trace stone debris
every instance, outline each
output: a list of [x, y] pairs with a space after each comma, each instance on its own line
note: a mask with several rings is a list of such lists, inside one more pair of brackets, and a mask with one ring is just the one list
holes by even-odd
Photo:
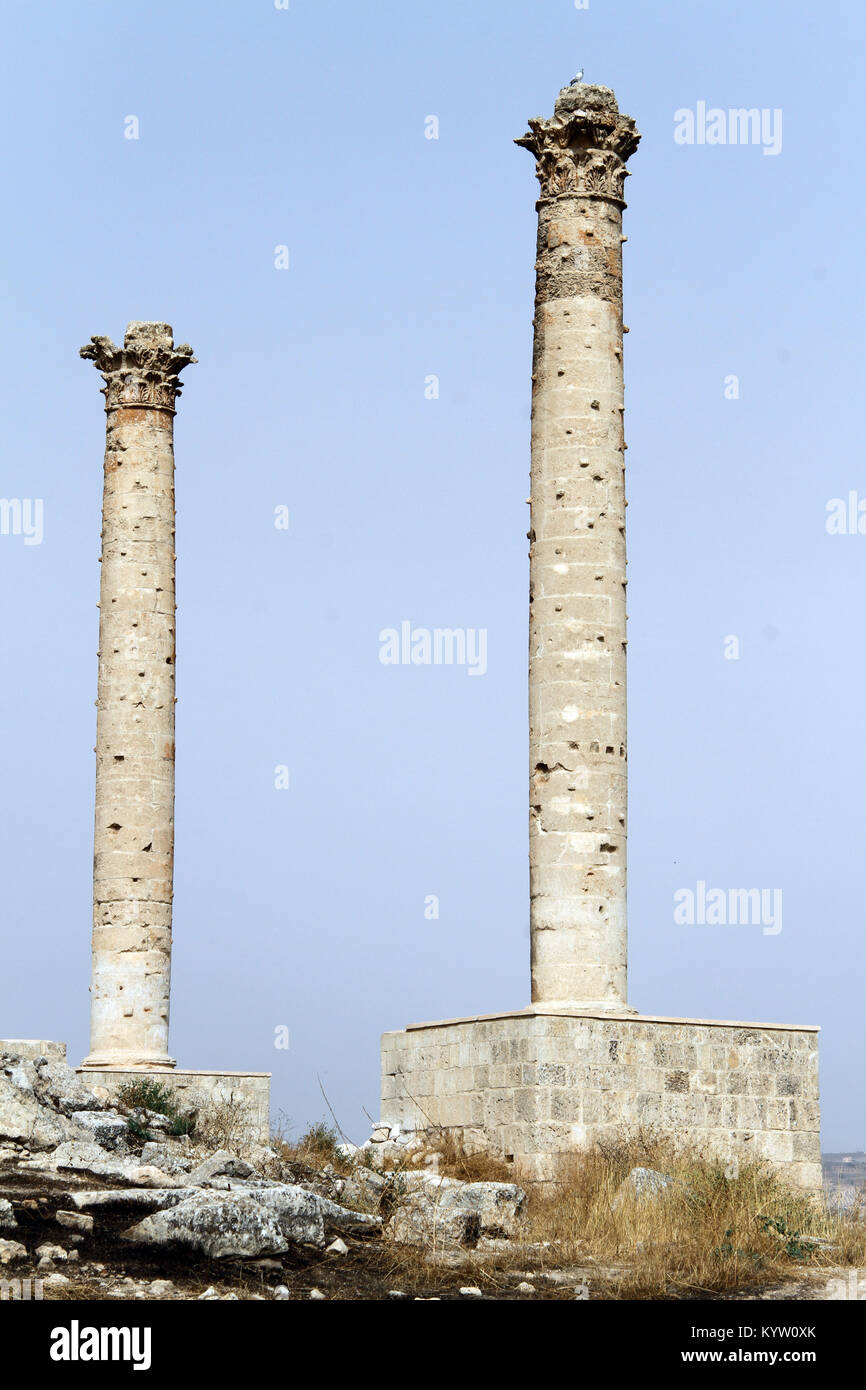
[[468, 1183], [423, 1172], [405, 1174], [406, 1189], [396, 1197], [396, 1204], [386, 1228], [391, 1239], [404, 1244], [476, 1246], [481, 1238], [513, 1239], [520, 1235], [523, 1225], [527, 1200], [525, 1192], [516, 1185], [493, 1182]]
[[83, 1235], [92, 1233], [94, 1226], [94, 1218], [89, 1215], [75, 1211], [57, 1210], [55, 1217], [57, 1223], [66, 1228]]
[[662, 1193], [676, 1186], [676, 1181], [673, 1177], [648, 1168], [637, 1167], [632, 1169], [615, 1193], [611, 1203], [611, 1210], [616, 1211], [629, 1197], [642, 1201], [656, 1198]]

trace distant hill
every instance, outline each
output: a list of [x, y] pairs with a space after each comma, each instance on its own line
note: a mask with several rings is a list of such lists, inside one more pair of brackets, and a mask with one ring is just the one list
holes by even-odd
[[831, 1191], [842, 1189], [843, 1195], [848, 1196], [866, 1185], [866, 1151], [850, 1151], [837, 1153], [824, 1153], [821, 1158], [825, 1185]]

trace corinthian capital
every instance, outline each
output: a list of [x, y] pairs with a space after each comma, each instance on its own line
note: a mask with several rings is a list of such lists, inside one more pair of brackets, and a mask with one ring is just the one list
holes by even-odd
[[105, 382], [102, 391], [106, 398], [106, 410], [122, 407], [160, 409], [174, 412], [176, 398], [182, 393], [179, 375], [183, 368], [197, 360], [188, 344], [174, 345], [172, 327], [164, 323], [133, 322], [128, 325], [122, 349], [105, 336], [92, 336], [90, 343], [80, 349], [80, 356], [95, 363]]
[[535, 155], [542, 198], [573, 196], [603, 197], [622, 203], [626, 173], [625, 162], [635, 150], [641, 138], [633, 119], [620, 113], [613, 92], [608, 88], [576, 83], [560, 91], [552, 118], [531, 118], [529, 131], [514, 142]]

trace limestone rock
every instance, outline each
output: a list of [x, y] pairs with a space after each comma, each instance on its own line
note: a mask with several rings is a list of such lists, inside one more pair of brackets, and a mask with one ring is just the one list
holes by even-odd
[[310, 1195], [296, 1188], [294, 1201], [285, 1196], [279, 1213], [252, 1195], [216, 1195], [206, 1192], [194, 1193], [178, 1204], [149, 1216], [123, 1233], [122, 1238], [136, 1244], [159, 1246], [181, 1246], [212, 1258], [245, 1257], [283, 1253], [289, 1249], [289, 1240], [284, 1232], [288, 1230], [294, 1242], [322, 1247], [324, 1243], [324, 1228], [321, 1215]]
[[673, 1177], [648, 1168], [637, 1167], [632, 1169], [620, 1185], [611, 1202], [611, 1210], [616, 1211], [630, 1197], [641, 1201], [655, 1198], [677, 1184]]
[[90, 1234], [94, 1228], [94, 1217], [83, 1213], [63, 1210], [57, 1210], [55, 1217], [57, 1223], [66, 1228], [82, 1234]]
[[95, 1142], [104, 1145], [111, 1144], [128, 1133], [128, 1122], [115, 1112], [96, 1110], [79, 1110], [72, 1113], [71, 1118], [83, 1129], [92, 1136]]
[[154, 1210], [158, 1210], [181, 1203], [191, 1194], [182, 1185], [173, 1188], [143, 1187], [85, 1190], [69, 1193], [70, 1201], [80, 1210], [99, 1208], [108, 1209], [138, 1207]]
[[6, 1265], [17, 1260], [27, 1258], [27, 1250], [25, 1246], [17, 1241], [5, 1239], [0, 1239], [0, 1265]]
[[17, 1223], [11, 1202], [5, 1199], [0, 1199], [0, 1229], [10, 1229], [16, 1227]]
[[354, 1204], [373, 1210], [378, 1210], [381, 1199], [387, 1187], [387, 1178], [382, 1174], [367, 1167], [357, 1166], [345, 1183], [341, 1194], [344, 1202]]
[[189, 1174], [189, 1183], [195, 1186], [219, 1176], [224, 1176], [243, 1179], [254, 1175], [254, 1170], [250, 1164], [225, 1150], [219, 1150], [197, 1165]]
[[58, 1146], [52, 1158], [52, 1165], [59, 1170], [87, 1172], [102, 1177], [120, 1179], [127, 1182], [148, 1187], [162, 1187], [183, 1186], [186, 1178], [172, 1177], [156, 1167], [139, 1163], [135, 1158], [109, 1154], [96, 1143], [80, 1142], [69, 1142]]
[[520, 1233], [527, 1200], [525, 1192], [514, 1184], [488, 1182], [466, 1183], [421, 1172], [405, 1175], [407, 1189], [399, 1198], [388, 1225], [388, 1233], [397, 1243], [475, 1246], [481, 1237], [513, 1238]]
[[35, 1077], [35, 1066], [31, 1063], [3, 1058], [5, 1064], [0, 1072], [0, 1140], [22, 1143], [34, 1150], [48, 1150], [65, 1141], [81, 1137], [83, 1131], [73, 1120], [40, 1103], [27, 1070], [32, 1068]]
[[36, 1092], [42, 1102], [51, 1104], [69, 1117], [76, 1112], [98, 1111], [105, 1108], [103, 1102], [83, 1084], [72, 1068], [60, 1061], [47, 1061], [37, 1068]]
[[193, 1166], [193, 1162], [183, 1151], [181, 1147], [168, 1141], [162, 1142], [148, 1142], [144, 1144], [141, 1153], [141, 1161], [143, 1165], [156, 1167], [166, 1174], [177, 1175], [190, 1172]]
[[37, 1257], [41, 1260], [45, 1260], [61, 1262], [66, 1262], [68, 1255], [67, 1250], [63, 1247], [56, 1244], [48, 1243], [43, 1243], [37, 1247], [35, 1252]]
[[[179, 1193], [158, 1193], [159, 1209], [123, 1233], [123, 1238], [133, 1243], [163, 1246], [181, 1245], [213, 1258], [248, 1257], [284, 1253], [293, 1244], [312, 1245], [320, 1249], [325, 1246], [326, 1231], [352, 1235], [369, 1235], [381, 1230], [380, 1218], [350, 1211], [299, 1187], [282, 1184], [247, 1189], [240, 1184], [225, 1194], [209, 1188]], [[73, 1194], [73, 1200], [80, 1199], [82, 1194]]]

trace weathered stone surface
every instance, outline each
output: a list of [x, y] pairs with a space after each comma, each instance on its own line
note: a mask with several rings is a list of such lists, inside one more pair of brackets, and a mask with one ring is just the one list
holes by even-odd
[[637, 1167], [632, 1169], [615, 1193], [611, 1203], [611, 1209], [616, 1211], [630, 1198], [642, 1201], [650, 1201], [671, 1190], [675, 1185], [675, 1178], [657, 1171], [642, 1167]]
[[[154, 1246], [182, 1246], [214, 1259], [283, 1253], [289, 1248], [289, 1243], [274, 1212], [250, 1196], [233, 1195], [217, 1198], [210, 1194], [196, 1193], [177, 1205], [155, 1213], [124, 1232], [122, 1238], [134, 1244]], [[325, 1243], [321, 1215], [311, 1203], [307, 1207], [299, 1198], [292, 1228], [298, 1242], [319, 1245]]]
[[282, 1184], [248, 1188], [240, 1181], [226, 1194], [210, 1189], [196, 1189], [173, 1201], [173, 1194], [159, 1193], [160, 1209], [125, 1232], [123, 1237], [133, 1243], [185, 1246], [216, 1258], [284, 1253], [292, 1243], [324, 1247], [328, 1234], [365, 1236], [382, 1229], [379, 1217], [353, 1212], [298, 1186]]
[[488, 1182], [469, 1183], [428, 1174], [406, 1174], [404, 1192], [395, 1196], [396, 1204], [387, 1226], [388, 1233], [396, 1242], [409, 1244], [474, 1246], [482, 1236], [508, 1238], [518, 1235], [526, 1205], [526, 1194], [517, 1185]]
[[190, 1171], [188, 1180], [191, 1185], [200, 1184], [219, 1176], [242, 1179], [252, 1176], [254, 1171], [249, 1163], [225, 1150], [218, 1150]]
[[68, 1198], [78, 1210], [107, 1209], [121, 1209], [129, 1207], [136, 1207], [155, 1210], [177, 1205], [190, 1196], [189, 1189], [179, 1186], [172, 1188], [150, 1188], [142, 1186], [129, 1188], [83, 1190], [70, 1193]]
[[19, 1242], [7, 1239], [0, 1239], [0, 1265], [7, 1265], [21, 1259], [25, 1259], [28, 1253], [26, 1247]]
[[40, 1099], [53, 1105], [63, 1113], [73, 1118], [84, 1112], [97, 1112], [104, 1109], [104, 1102], [81, 1082], [73, 1069], [56, 1059], [38, 1067], [35, 1089]]
[[[353, 1211], [324, 1197], [316, 1197], [327, 1230], [337, 1230], [342, 1234], [357, 1237], [369, 1236], [381, 1229], [382, 1223], [381, 1218], [376, 1215]], [[273, 1200], [273, 1191], [269, 1194], [265, 1194], [265, 1200]]]
[[378, 1210], [379, 1204], [388, 1183], [384, 1175], [365, 1166], [358, 1165], [345, 1182], [341, 1196], [345, 1202], [351, 1203], [374, 1211]]
[[93, 1109], [76, 1111], [70, 1117], [100, 1145], [110, 1145], [115, 1141], [128, 1133], [128, 1125], [126, 1120], [115, 1113]]
[[59, 1145], [52, 1157], [52, 1165], [59, 1171], [85, 1172], [107, 1178], [118, 1179], [145, 1187], [180, 1187], [186, 1185], [185, 1175], [173, 1177], [158, 1168], [140, 1163], [136, 1158], [109, 1154], [96, 1143], [72, 1142]]
[[47, 1150], [64, 1141], [80, 1137], [83, 1131], [74, 1121], [41, 1104], [32, 1089], [31, 1079], [26, 1070], [32, 1063], [13, 1064], [0, 1072], [0, 1139], [25, 1144], [33, 1150]]
[[55, 1217], [57, 1223], [63, 1227], [82, 1234], [90, 1234], [94, 1228], [94, 1218], [87, 1214], [75, 1211], [57, 1210]]
[[17, 1223], [11, 1202], [5, 1199], [0, 1199], [0, 1230], [16, 1228]]
[[66, 1043], [47, 1040], [0, 1039], [0, 1056], [7, 1054], [33, 1061], [44, 1059], [48, 1061], [66, 1063]]
[[192, 1159], [185, 1153], [179, 1145], [167, 1142], [148, 1142], [144, 1144], [141, 1153], [141, 1161], [143, 1165], [156, 1167], [165, 1173], [176, 1176], [185, 1173], [190, 1173], [193, 1167]]

